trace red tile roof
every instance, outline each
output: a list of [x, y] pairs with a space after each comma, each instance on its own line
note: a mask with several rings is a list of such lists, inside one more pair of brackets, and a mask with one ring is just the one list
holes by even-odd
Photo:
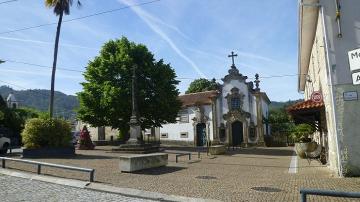
[[292, 105], [287, 108], [287, 111], [297, 111], [301, 110], [314, 109], [323, 107], [324, 105], [323, 101], [319, 102], [315, 102], [311, 100], [307, 100], [305, 101], [299, 102]]
[[182, 106], [185, 107], [199, 105], [204, 105], [211, 104], [212, 102], [212, 98], [216, 97], [219, 93], [218, 91], [214, 90], [210, 91], [207, 91], [203, 92], [193, 93], [182, 95], [179, 96], [180, 101], [182, 102]]

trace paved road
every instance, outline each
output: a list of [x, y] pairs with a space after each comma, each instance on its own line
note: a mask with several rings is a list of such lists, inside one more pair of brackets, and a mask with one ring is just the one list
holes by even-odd
[[36, 202], [44, 201], [48, 202], [49, 201], [84, 201], [88, 202], [93, 201], [102, 201], [106, 202], [110, 201], [129, 202], [142, 201], [140, 202], [151, 201], [137, 198], [128, 197], [120, 195], [101, 192], [88, 190], [79, 188], [75, 188], [61, 185], [32, 180], [8, 176], [0, 175], [0, 201], [5, 202], [33, 201]]

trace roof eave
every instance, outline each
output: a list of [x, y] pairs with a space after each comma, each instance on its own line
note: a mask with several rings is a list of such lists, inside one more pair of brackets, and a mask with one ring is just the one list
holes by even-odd
[[318, 20], [319, 0], [299, 0], [299, 28], [298, 32], [299, 42], [298, 47], [299, 45], [298, 54], [298, 91], [301, 92], [305, 90], [306, 76], [309, 66], [312, 47], [316, 32], [317, 20]]

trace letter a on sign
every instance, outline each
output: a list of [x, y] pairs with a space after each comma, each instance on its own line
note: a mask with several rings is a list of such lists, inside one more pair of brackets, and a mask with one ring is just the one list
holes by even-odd
[[359, 85], [360, 83], [360, 72], [357, 72], [352, 74], [353, 84], [355, 85]]

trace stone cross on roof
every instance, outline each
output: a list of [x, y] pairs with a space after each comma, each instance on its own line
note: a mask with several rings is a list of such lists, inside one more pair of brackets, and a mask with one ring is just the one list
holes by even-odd
[[234, 57], [235, 57], [239, 56], [236, 54], [235, 55], [233, 51], [230, 53], [232, 54], [227, 56], [232, 58], [232, 67], [235, 67], [234, 61]]

